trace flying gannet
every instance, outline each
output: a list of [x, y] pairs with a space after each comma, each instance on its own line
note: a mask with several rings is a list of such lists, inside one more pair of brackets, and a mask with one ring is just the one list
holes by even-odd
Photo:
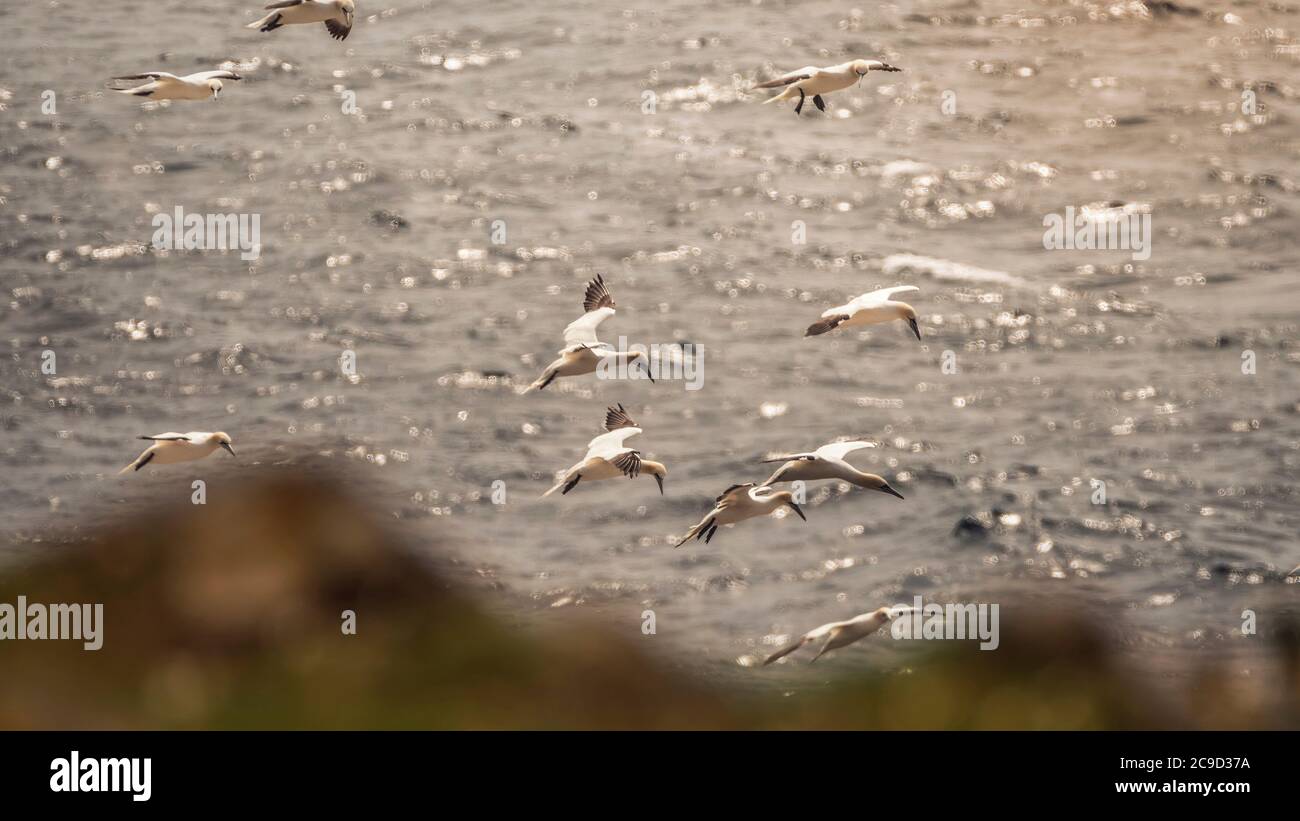
[[181, 77], [165, 72], [150, 72], [113, 78], [117, 81], [151, 80], [151, 82], [125, 89], [112, 89], [119, 93], [145, 97], [155, 100], [187, 100], [218, 99], [223, 88], [222, 80], [242, 80], [241, 76], [230, 70], [215, 70], [195, 73]]
[[828, 309], [822, 313], [821, 320], [806, 328], [805, 337], [823, 334], [840, 326], [847, 327], [882, 323], [897, 319], [906, 320], [917, 338], [921, 339], [915, 308], [906, 303], [892, 299], [893, 295], [908, 292], [920, 292], [916, 286], [898, 286], [876, 290], [862, 295], [843, 305]]
[[542, 495], [547, 497], [559, 489], [564, 496], [582, 480], [595, 481], [623, 476], [634, 479], [641, 473], [653, 475], [657, 482], [662, 496], [667, 469], [662, 463], [642, 458], [640, 452], [624, 445], [625, 440], [643, 431], [626, 413], [623, 406], [608, 407], [604, 427], [607, 432], [594, 438], [589, 442], [587, 452], [581, 461], [565, 471], [562, 478]]
[[145, 449], [135, 460], [120, 471], [119, 475], [135, 470], [139, 470], [149, 463], [168, 464], [192, 461], [204, 458], [220, 448], [235, 456], [231, 438], [226, 432], [193, 432], [183, 433], [169, 432], [152, 436], [140, 436], [139, 439], [153, 441], [152, 445]]
[[751, 518], [769, 514], [782, 507], [789, 507], [806, 522], [806, 517], [798, 505], [793, 500], [793, 494], [788, 491], [777, 491], [768, 487], [757, 487], [752, 482], [731, 486], [715, 499], [715, 506], [702, 520], [688, 531], [675, 546], [680, 548], [692, 537], [703, 538], [706, 544], [710, 542], [719, 525], [736, 523]]
[[874, 443], [863, 441], [829, 443], [811, 452], [785, 455], [763, 460], [765, 463], [784, 462], [760, 487], [766, 487], [775, 483], [800, 480], [839, 479], [866, 489], [879, 491], [904, 499], [882, 476], [858, 471], [843, 458], [849, 453], [863, 448], [874, 447]]
[[551, 363], [537, 379], [523, 391], [542, 390], [556, 378], [580, 375], [595, 372], [602, 362], [623, 363], [629, 367], [639, 360], [650, 382], [655, 382], [642, 351], [618, 351], [612, 346], [597, 339], [595, 330], [607, 318], [615, 314], [615, 302], [604, 284], [602, 276], [598, 275], [588, 284], [584, 297], [584, 315], [566, 327], [563, 334], [565, 347], [558, 352], [560, 358]]
[[764, 101], [765, 104], [798, 97], [799, 101], [794, 108], [796, 115], [800, 114], [807, 95], [813, 95], [813, 101], [819, 110], [825, 111], [826, 107], [821, 95], [847, 88], [858, 82], [871, 71], [898, 72], [903, 70], [880, 61], [860, 59], [828, 67], [808, 66], [754, 86], [754, 90], [785, 87], [781, 93]]
[[800, 638], [771, 654], [764, 660], [763, 665], [768, 665], [810, 643], [825, 638], [826, 640], [810, 662], [814, 662], [827, 652], [849, 645], [874, 633], [887, 623], [901, 615], [909, 614], [913, 608], [896, 608], [882, 607], [873, 611], [856, 616], [848, 620], [824, 624], [804, 634]]
[[341, 41], [347, 38], [353, 26], [355, 7], [354, 0], [282, 0], [263, 7], [271, 13], [249, 24], [245, 28], [256, 28], [263, 32], [269, 32], [285, 25], [323, 23], [331, 37]]

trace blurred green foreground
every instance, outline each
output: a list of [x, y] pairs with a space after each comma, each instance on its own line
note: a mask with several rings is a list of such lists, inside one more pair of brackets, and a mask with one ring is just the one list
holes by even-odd
[[[98, 528], [90, 539], [45, 539], [40, 560], [3, 572], [0, 602], [103, 602], [104, 648], [88, 653], [78, 641], [0, 641], [0, 728], [987, 728], [1276, 728], [1300, 726], [1300, 651], [1294, 627], [1259, 639], [1269, 647], [1267, 671], [1247, 683], [1212, 661], [1161, 686], [1128, 673], [1111, 643], [1116, 624], [1099, 625], [1055, 597], [1052, 611], [1016, 619], [1005, 605], [1000, 650], [980, 653], [971, 642], [951, 642], [917, 657], [910, 675], [847, 673], [827, 686], [822, 663], [792, 695], [761, 687], [737, 694], [670, 667], [602, 625], [597, 614], [526, 631], [489, 615], [466, 590], [446, 580], [332, 478], [303, 479], [302, 465], [292, 471], [210, 480], [207, 505], [175, 504]], [[357, 612], [357, 635], [342, 635], [340, 613]]]

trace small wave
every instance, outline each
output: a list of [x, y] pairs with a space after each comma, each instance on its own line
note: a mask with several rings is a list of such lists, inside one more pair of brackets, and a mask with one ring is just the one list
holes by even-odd
[[909, 254], [896, 254], [888, 257], [882, 262], [882, 270], [885, 276], [893, 277], [905, 272], [924, 274], [939, 280], [992, 283], [1014, 286], [1022, 286], [1026, 284], [1025, 280], [1003, 271], [990, 270], [952, 261]]

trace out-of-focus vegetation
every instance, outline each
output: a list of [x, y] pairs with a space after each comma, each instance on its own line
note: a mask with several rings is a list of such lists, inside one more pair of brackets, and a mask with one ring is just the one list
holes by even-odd
[[[1020, 619], [1004, 607], [1000, 650], [980, 653], [970, 642], [950, 642], [916, 657], [908, 674], [847, 673], [825, 686], [826, 668], [793, 693], [728, 692], [647, 655], [631, 640], [615, 634], [595, 617], [568, 621], [548, 629], [523, 629], [492, 616], [463, 588], [446, 580], [332, 478], [302, 479], [302, 465], [291, 474], [271, 472], [253, 480], [213, 479], [206, 505], [177, 505], [132, 516], [71, 547], [47, 540], [50, 557], [3, 574], [0, 602], [103, 602], [104, 647], [89, 653], [76, 641], [0, 641], [0, 728], [1054, 728], [1297, 727], [1300, 645], [1295, 630], [1276, 630], [1269, 682], [1247, 686], [1211, 661], [1186, 679], [1185, 699], [1171, 699], [1126, 671], [1112, 644], [1115, 629], [1063, 604]], [[342, 610], [357, 612], [357, 635], [344, 635], [340, 628]]]

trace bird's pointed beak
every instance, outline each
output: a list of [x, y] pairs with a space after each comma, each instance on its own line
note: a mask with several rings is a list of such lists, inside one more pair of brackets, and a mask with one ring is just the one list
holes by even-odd
[[664, 495], [664, 481], [662, 476], [656, 474], [654, 477], [658, 485], [661, 495]]
[[233, 456], [236, 456], [235, 452], [230, 444], [226, 443], [221, 443], [219, 446], [228, 452]]
[[789, 502], [789, 506], [800, 518], [806, 522], [807, 518], [801, 509], [799, 505], [793, 502]]
[[883, 492], [901, 499], [905, 498], [893, 488], [887, 484], [880, 488], [879, 487], [880, 492]]
[[921, 336], [918, 324], [915, 318], [909, 318], [909, 324], [915, 335], [918, 340], [921, 340]]

